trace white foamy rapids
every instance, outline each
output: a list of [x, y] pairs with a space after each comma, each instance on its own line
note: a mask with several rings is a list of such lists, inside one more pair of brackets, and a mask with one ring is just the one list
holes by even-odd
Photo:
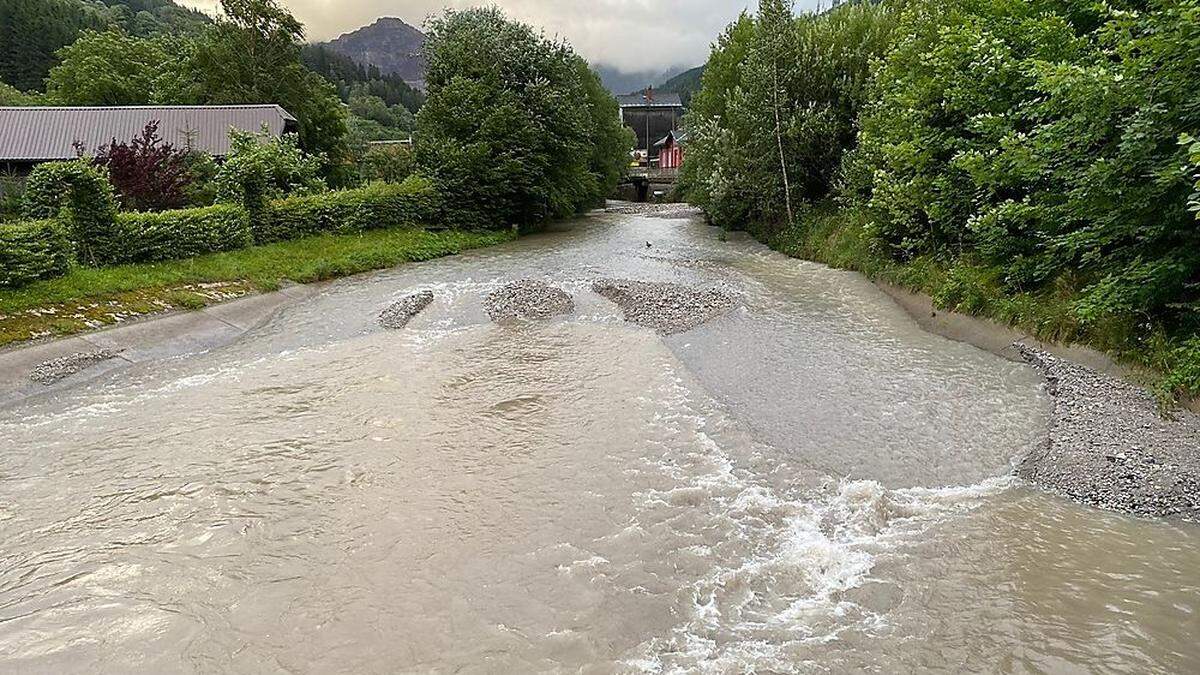
[[889, 631], [888, 607], [866, 606], [857, 592], [865, 583], [889, 584], [877, 574], [880, 561], [904, 558], [907, 546], [944, 519], [971, 510], [1010, 484], [1010, 479], [997, 479], [969, 487], [891, 490], [872, 480], [829, 480], [821, 488], [790, 491], [787, 480], [772, 485], [762, 472], [741, 465], [780, 457], [779, 451], [760, 447], [749, 452], [732, 444], [727, 450], [703, 429], [722, 425], [717, 416], [682, 413], [694, 407], [682, 385], [674, 390], [674, 399], [662, 421], [696, 442], [681, 457], [663, 454], [661, 471], [680, 482], [676, 487], [648, 492], [638, 525], [647, 530], [664, 524], [689, 545], [671, 552], [668, 557], [704, 562], [701, 575], [677, 595], [678, 614], [686, 618], [669, 633], [646, 641], [622, 665], [644, 672], [743, 672], [749, 670], [791, 672], [804, 669], [803, 660], [814, 644], [827, 643], [852, 632], [867, 639]]

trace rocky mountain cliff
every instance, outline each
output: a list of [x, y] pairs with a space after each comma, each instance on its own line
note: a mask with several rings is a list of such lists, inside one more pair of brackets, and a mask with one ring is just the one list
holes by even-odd
[[423, 87], [426, 65], [426, 61], [422, 52], [425, 38], [422, 32], [398, 18], [385, 17], [368, 26], [343, 35], [325, 44], [330, 50], [348, 57], [364, 66], [376, 66], [382, 73], [398, 75], [410, 84], [419, 88]]

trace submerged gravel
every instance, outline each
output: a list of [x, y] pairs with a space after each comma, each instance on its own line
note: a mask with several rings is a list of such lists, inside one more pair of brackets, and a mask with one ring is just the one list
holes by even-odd
[[1170, 420], [1161, 417], [1156, 399], [1142, 388], [1017, 343], [1022, 356], [1045, 376], [1054, 405], [1046, 446], [1023, 461], [1019, 471], [1022, 477], [1060, 492], [1077, 501], [1103, 508], [1145, 516], [1161, 516], [1200, 520], [1200, 416], [1188, 411], [1177, 412]]
[[391, 305], [380, 314], [379, 323], [387, 329], [402, 329], [408, 324], [410, 320], [430, 305], [434, 299], [434, 294], [430, 291], [425, 291], [410, 295]]
[[80, 352], [39, 364], [30, 373], [29, 377], [33, 382], [45, 385], [51, 385], [100, 363], [117, 357], [119, 352], [104, 350], [89, 352]]
[[574, 311], [574, 302], [570, 294], [541, 280], [524, 279], [510, 283], [487, 296], [484, 301], [485, 310], [491, 319], [497, 323], [517, 319], [543, 320]]
[[736, 294], [722, 288], [699, 288], [670, 283], [621, 280], [601, 280], [592, 285], [594, 291], [614, 303], [622, 310], [626, 321], [654, 329], [665, 335], [669, 335], [688, 331], [732, 310], [740, 304], [740, 300]]

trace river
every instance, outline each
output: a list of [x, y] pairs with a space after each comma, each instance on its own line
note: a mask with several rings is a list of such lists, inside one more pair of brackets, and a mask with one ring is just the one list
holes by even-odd
[[[1200, 529], [1089, 510], [1011, 478], [1013, 463], [1044, 437], [1050, 402], [1032, 369], [922, 331], [901, 309], [862, 277], [786, 258], [738, 235], [727, 241], [699, 221], [600, 214], [510, 244], [334, 283], [225, 348], [128, 369], [0, 411], [0, 665], [5, 672], [906, 672], [1197, 672], [1200, 660]], [[598, 277], [732, 286], [745, 306], [692, 331], [668, 337], [623, 322], [617, 308], [588, 290]], [[528, 277], [548, 280], [573, 294], [577, 311], [556, 321], [500, 326], [487, 321], [480, 298], [507, 282]], [[402, 331], [384, 331], [375, 320], [389, 303], [421, 289], [435, 292], [434, 304]]]

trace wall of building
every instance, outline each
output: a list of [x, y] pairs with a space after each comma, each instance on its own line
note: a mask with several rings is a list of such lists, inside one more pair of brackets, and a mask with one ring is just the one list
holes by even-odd
[[[645, 150], [649, 145], [651, 158], [658, 158], [659, 148], [653, 148], [653, 144], [666, 137], [670, 131], [678, 129], [681, 122], [683, 111], [682, 107], [659, 107], [655, 108], [637, 107], [622, 108], [622, 118], [625, 125], [633, 130], [638, 137], [637, 146], [638, 150]], [[647, 137], [647, 122], [650, 130]]]

